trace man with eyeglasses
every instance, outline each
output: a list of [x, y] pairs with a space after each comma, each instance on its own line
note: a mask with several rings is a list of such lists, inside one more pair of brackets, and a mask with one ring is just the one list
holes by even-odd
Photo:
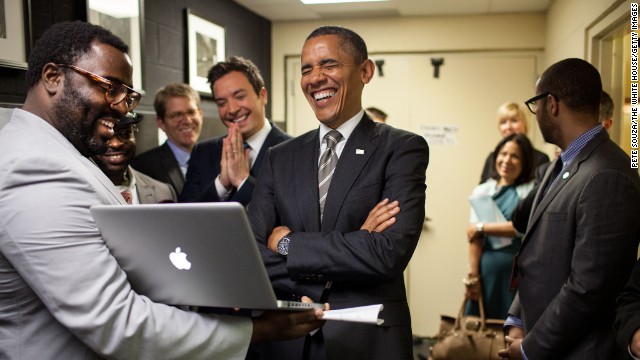
[[131, 164], [133, 168], [157, 180], [170, 184], [179, 195], [182, 191], [184, 186], [188, 163], [193, 149], [200, 135], [202, 128], [203, 115], [200, 106], [200, 94], [189, 85], [181, 83], [172, 83], [161, 88], [155, 93], [154, 105], [157, 126], [168, 136], [166, 142], [160, 146], [147, 151], [135, 157]]
[[250, 60], [239, 57], [230, 57], [225, 61], [217, 63], [209, 70], [208, 79], [221, 121], [229, 129], [226, 135], [203, 141], [196, 145], [190, 158], [185, 186], [179, 198], [181, 202], [207, 202], [234, 201], [246, 205], [250, 202], [258, 173], [268, 148], [291, 138], [274, 124], [266, 119], [265, 112], [268, 97], [263, 78], [258, 68]]
[[124, 272], [109, 252], [90, 213], [92, 205], [126, 205], [120, 192], [90, 158], [106, 151], [120, 119], [133, 109], [141, 96], [132, 89], [132, 67], [127, 45], [107, 30], [95, 25], [80, 21], [58, 23], [43, 33], [31, 51], [26, 78], [28, 91], [23, 108], [13, 110], [10, 120], [0, 133], [0, 359], [244, 359], [250, 342], [301, 336], [321, 326], [322, 311], [280, 312], [268, 311], [255, 318], [197, 314], [151, 301], [133, 291]]
[[640, 179], [637, 172], [630, 168], [630, 157], [613, 142], [599, 121], [599, 110], [602, 87], [598, 70], [586, 61], [579, 59], [565, 59], [551, 66], [542, 75], [536, 85], [536, 96], [525, 102], [531, 112], [535, 114], [545, 141], [557, 145], [562, 151], [547, 170], [535, 198], [527, 230], [515, 259], [512, 284], [518, 291], [506, 322], [508, 347], [500, 352], [500, 356], [512, 359], [563, 359], [567, 360], [626, 359], [626, 355], [616, 347], [613, 326], [616, 306], [615, 300], [630, 274], [636, 260], [640, 233]]
[[116, 185], [127, 202], [131, 204], [147, 204], [177, 202], [177, 196], [174, 189], [169, 184], [158, 181], [134, 169], [129, 165], [136, 151], [136, 141], [135, 134], [138, 130], [137, 125], [144, 117], [128, 112], [114, 127], [114, 135], [108, 142], [108, 148], [105, 153], [94, 155], [92, 159], [111, 181]]

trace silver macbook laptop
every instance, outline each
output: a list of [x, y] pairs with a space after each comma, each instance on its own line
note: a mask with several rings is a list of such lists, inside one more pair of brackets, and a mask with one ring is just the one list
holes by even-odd
[[160, 303], [176, 305], [254, 309], [275, 309], [302, 310], [323, 305], [277, 300], [261, 258], [244, 207], [238, 203], [219, 203], [136, 205], [109, 205], [93, 206], [90, 210], [110, 251], [126, 273], [134, 291]]

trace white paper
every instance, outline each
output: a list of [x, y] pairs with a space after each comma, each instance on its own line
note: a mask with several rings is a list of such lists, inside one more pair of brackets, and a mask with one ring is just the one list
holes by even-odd
[[[480, 222], [506, 222], [506, 219], [491, 196], [484, 194], [482, 195], [477, 195], [469, 198], [469, 201], [475, 212]], [[513, 240], [512, 238], [508, 237], [486, 236], [487, 242], [488, 240], [493, 250], [503, 248], [512, 244]]]
[[333, 320], [355, 322], [373, 324], [379, 325], [383, 324], [384, 320], [379, 318], [379, 314], [383, 307], [382, 303], [381, 304], [357, 307], [335, 310], [324, 311], [323, 320]]

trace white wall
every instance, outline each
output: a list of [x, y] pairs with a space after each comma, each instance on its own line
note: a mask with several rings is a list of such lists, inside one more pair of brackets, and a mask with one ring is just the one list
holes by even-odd
[[284, 61], [286, 55], [299, 55], [306, 36], [318, 26], [334, 24], [347, 27], [357, 32], [365, 39], [370, 53], [385, 52], [432, 52], [482, 50], [540, 50], [544, 48], [545, 36], [545, 14], [522, 14], [471, 16], [425, 17], [394, 19], [381, 18], [358, 19], [351, 20], [341, 19], [334, 22], [292, 22], [274, 23], [272, 27], [272, 83], [269, 87], [271, 92], [272, 116], [275, 120], [285, 120], [285, 107], [284, 97], [285, 91]]
[[599, 19], [601, 15], [617, 4], [624, 3], [628, 4], [627, 9], [629, 9], [631, 1], [607, 0], [555, 0], [552, 4], [547, 13], [547, 20], [545, 44], [545, 60], [543, 64], [542, 70], [552, 64], [563, 59], [575, 57], [589, 60], [586, 55], [586, 44], [585, 33], [586, 29]]

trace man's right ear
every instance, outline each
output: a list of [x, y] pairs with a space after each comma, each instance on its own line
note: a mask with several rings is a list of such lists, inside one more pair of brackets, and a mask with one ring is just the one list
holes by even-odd
[[62, 90], [63, 86], [64, 86], [65, 76], [62, 70], [62, 68], [52, 63], [46, 63], [43, 68], [41, 75], [41, 79], [47, 92], [53, 95]]

